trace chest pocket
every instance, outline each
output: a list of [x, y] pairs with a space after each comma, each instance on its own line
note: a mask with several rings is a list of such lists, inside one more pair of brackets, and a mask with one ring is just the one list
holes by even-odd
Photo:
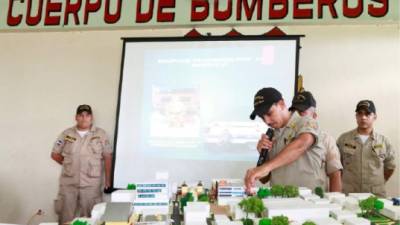
[[73, 166], [72, 161], [73, 160], [69, 158], [65, 158], [63, 162], [62, 175], [68, 177], [72, 177], [74, 174]]
[[383, 162], [386, 157], [386, 149], [384, 145], [379, 143], [373, 143], [372, 146], [371, 156], [372, 160], [371, 161], [375, 167], [379, 168], [383, 166]]
[[96, 138], [96, 137], [92, 139], [89, 144], [90, 148], [91, 149], [93, 154], [98, 155], [102, 153], [103, 149], [103, 145], [100, 140], [100, 138]]
[[76, 138], [70, 137], [71, 136], [66, 136], [64, 140], [65, 144], [63, 149], [63, 153], [67, 154], [68, 155], [73, 153], [74, 146], [76, 141]]
[[356, 152], [356, 148], [358, 148], [354, 145], [349, 143], [345, 143], [343, 148], [342, 155], [341, 155], [344, 166], [347, 166], [351, 164], [355, 157], [354, 157]]

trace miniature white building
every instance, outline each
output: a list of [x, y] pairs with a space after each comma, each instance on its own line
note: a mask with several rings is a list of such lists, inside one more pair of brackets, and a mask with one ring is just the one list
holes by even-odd
[[345, 222], [344, 221], [344, 219], [351, 218], [355, 218], [358, 216], [355, 213], [347, 210], [334, 210], [330, 212], [331, 216], [335, 219], [341, 223]]
[[218, 205], [227, 205], [231, 201], [241, 201], [246, 194], [245, 193], [245, 188], [243, 182], [243, 180], [239, 179], [215, 179], [214, 178], [213, 183], [217, 183], [217, 195]]
[[210, 206], [208, 202], [188, 202], [186, 207], [185, 205], [184, 210], [184, 219], [185, 225], [207, 224], [206, 221], [209, 216], [210, 218]]
[[384, 203], [384, 209], [381, 210], [380, 213], [385, 216], [393, 220], [400, 220], [400, 206], [396, 206], [392, 204], [388, 204]]
[[356, 218], [346, 218], [343, 220], [343, 224], [346, 225], [370, 225], [371, 223], [370, 221], [364, 218], [358, 217], [354, 217]]
[[299, 222], [303, 222], [307, 220], [329, 218], [329, 207], [326, 206], [329, 204], [321, 205], [315, 204], [309, 201], [299, 198], [270, 198], [266, 199], [262, 199], [266, 208], [266, 213], [269, 218], [282, 215], [286, 216], [292, 220]]
[[136, 189], [137, 194], [134, 203], [134, 212], [138, 214], [148, 215], [161, 214], [169, 214], [169, 191], [167, 182], [155, 182], [153, 183], [136, 183], [137, 191]]
[[111, 198], [111, 202], [129, 202], [133, 203], [137, 195], [136, 190], [117, 190], [113, 192], [112, 191]]

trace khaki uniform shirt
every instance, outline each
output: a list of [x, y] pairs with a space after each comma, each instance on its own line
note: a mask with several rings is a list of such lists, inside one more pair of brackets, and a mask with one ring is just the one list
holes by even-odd
[[336, 140], [331, 136], [327, 133], [323, 131], [321, 131], [320, 136], [323, 146], [326, 150], [326, 174], [329, 175], [339, 170], [342, 170], [343, 168], [341, 161], [340, 154], [339, 150], [336, 144]]
[[[327, 133], [321, 130], [320, 134], [320, 138], [322, 142], [323, 147], [326, 149], [326, 158], [325, 167], [326, 175], [328, 176], [335, 172], [340, 171], [343, 169], [342, 163], [341, 162], [340, 153], [338, 148], [336, 144], [336, 140], [330, 135]], [[329, 177], [326, 177], [326, 190], [329, 190]]]
[[286, 126], [282, 128], [274, 130], [273, 145], [272, 149], [269, 154], [271, 159], [277, 156], [284, 148], [301, 134], [306, 133], [312, 134], [315, 139], [315, 143], [299, 158], [295, 161], [285, 166], [276, 169], [271, 172], [271, 185], [277, 184], [284, 185], [293, 185], [301, 187], [307, 187], [313, 189], [316, 187], [325, 187], [325, 182], [326, 176], [324, 163], [326, 154], [321, 142], [318, 137], [319, 131], [317, 122], [312, 117], [300, 117], [298, 113], [294, 112]]
[[104, 130], [93, 126], [87, 134], [82, 138], [78, 133], [76, 127], [69, 128], [62, 132], [57, 139], [54, 145], [52, 152], [61, 154], [64, 158], [62, 166], [62, 173], [60, 179], [60, 185], [74, 185], [78, 187], [84, 187], [99, 186], [102, 184], [103, 166], [103, 154], [112, 154], [112, 149], [108, 138]]
[[373, 132], [364, 144], [362, 142], [356, 129], [341, 135], [337, 142], [340, 151], [343, 164], [343, 190], [345, 193], [362, 192], [370, 192], [381, 197], [386, 197], [384, 174], [384, 170], [390, 170], [395, 169], [395, 161], [394, 150], [386, 137], [375, 132]]

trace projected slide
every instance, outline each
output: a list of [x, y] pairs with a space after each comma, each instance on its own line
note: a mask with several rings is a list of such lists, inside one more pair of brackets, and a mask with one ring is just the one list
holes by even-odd
[[121, 186], [145, 176], [126, 172], [146, 169], [148, 176], [152, 177], [156, 171], [168, 171], [172, 177], [186, 176], [190, 178], [195, 176], [182, 168], [206, 168], [193, 179], [229, 176], [229, 174], [244, 174], [245, 169], [256, 163], [258, 156], [256, 144], [261, 135], [269, 128], [262, 120], [250, 121], [249, 116], [253, 108], [252, 102], [255, 92], [261, 88], [271, 86], [280, 90], [289, 104], [294, 93], [296, 60], [296, 40], [247, 40], [245, 41], [204, 41], [182, 42], [127, 42], [124, 61], [116, 153], [116, 160], [114, 176], [115, 186]]

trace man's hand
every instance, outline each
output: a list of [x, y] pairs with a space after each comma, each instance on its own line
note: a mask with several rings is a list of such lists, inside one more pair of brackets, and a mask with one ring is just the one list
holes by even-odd
[[266, 165], [262, 165], [264, 166], [261, 166], [249, 169], [246, 174], [245, 179], [246, 192], [250, 194], [252, 194], [252, 188], [256, 186], [255, 185], [256, 181], [265, 176], [269, 174], [270, 171]]
[[64, 158], [61, 154], [53, 152], [51, 154], [51, 158], [59, 164], [62, 165], [63, 163]]
[[111, 186], [111, 181], [112, 163], [112, 154], [107, 153], [103, 153], [104, 160], [105, 178], [105, 188], [110, 188]]
[[260, 154], [262, 149], [267, 149], [271, 150], [273, 145], [272, 141], [270, 140], [269, 139], [267, 135], [266, 134], [262, 134], [260, 139], [257, 144], [257, 149]]

